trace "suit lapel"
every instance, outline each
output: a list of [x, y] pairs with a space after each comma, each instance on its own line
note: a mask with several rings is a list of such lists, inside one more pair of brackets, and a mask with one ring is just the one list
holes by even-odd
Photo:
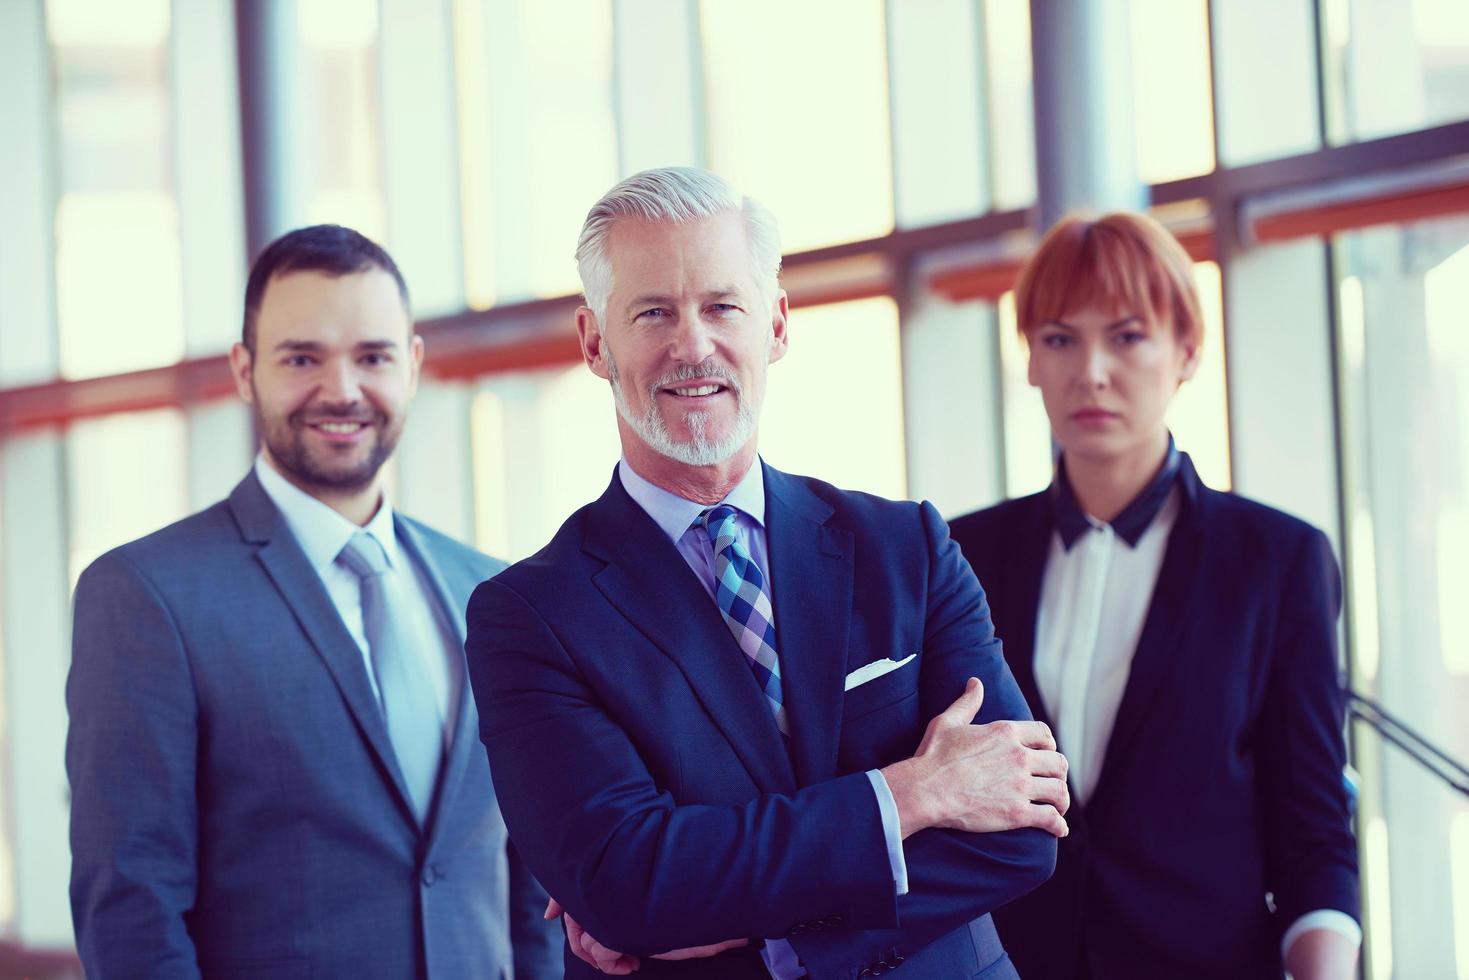
[[[432, 837], [437, 838], [444, 823], [444, 817], [453, 812], [453, 803], [464, 781], [466, 771], [477, 754], [481, 765], [485, 764], [483, 756], [475, 751], [480, 747], [477, 729], [477, 718], [466, 675], [460, 683], [455, 721], [443, 767], [429, 831]], [[461, 652], [466, 638], [464, 618], [459, 609], [460, 605], [434, 562], [413, 524], [395, 513], [395, 528], [400, 543], [427, 577], [443, 618], [449, 623]]]
[[853, 596], [854, 544], [852, 532], [823, 525], [833, 510], [796, 479], [766, 466], [768, 551], [774, 592], [772, 599], [784, 696], [798, 781], [803, 787], [831, 777], [836, 771]]
[[[591, 509], [585, 549], [608, 563], [592, 580], [611, 604], [681, 670], [702, 707], [721, 730], [761, 791], [791, 793], [796, 787], [789, 759], [769, 708], [739, 648], [715, 605], [668, 537], [627, 494], [615, 473], [610, 487]], [[673, 706], [659, 705], [649, 710], [676, 710]]]
[[252, 472], [232, 493], [229, 501], [245, 540], [261, 545], [256, 556], [328, 669], [358, 727], [394, 791], [398, 804], [409, 821], [416, 823], [403, 778], [399, 770], [382, 715], [369, 683], [360, 649], [346, 629], [321, 580]]
[[1125, 759], [1151, 711], [1151, 705], [1164, 678], [1180, 666], [1182, 636], [1188, 624], [1205, 543], [1206, 506], [1196, 474], [1185, 455], [1180, 472], [1181, 507], [1169, 539], [1110, 738], [1103, 755], [1091, 804], [1095, 808], [1097, 797], [1103, 797], [1108, 786], [1107, 770], [1115, 761]]

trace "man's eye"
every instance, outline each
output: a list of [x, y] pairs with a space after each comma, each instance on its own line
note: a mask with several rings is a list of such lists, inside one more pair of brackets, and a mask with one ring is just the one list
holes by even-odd
[[709, 308], [710, 312], [722, 314], [736, 311], [739, 308], [734, 305], [726, 303], [712, 304]]
[[390, 363], [391, 359], [388, 355], [380, 352], [368, 353], [361, 359], [363, 363], [372, 366], [380, 366]]
[[651, 308], [638, 314], [634, 319], [655, 318], [661, 318], [669, 315], [669, 311], [663, 308]]
[[312, 359], [308, 355], [300, 354], [290, 355], [285, 358], [283, 363], [287, 366], [292, 367], [303, 367], [308, 366], [312, 363]]

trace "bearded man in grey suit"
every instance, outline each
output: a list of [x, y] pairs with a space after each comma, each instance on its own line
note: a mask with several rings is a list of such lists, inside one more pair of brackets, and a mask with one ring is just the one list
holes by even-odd
[[424, 347], [414, 331], [404, 279], [386, 252], [349, 228], [318, 226], [288, 233], [261, 253], [247, 285], [243, 337], [229, 357], [238, 392], [252, 406], [263, 445], [252, 470], [224, 502], [101, 557], [82, 575], [76, 591], [67, 765], [73, 793], [71, 895], [79, 950], [90, 977], [559, 978], [560, 932], [540, 917], [547, 899], [510, 847], [477, 740], [478, 719], [463, 676], [464, 610], [471, 589], [504, 565], [394, 512], [383, 492], [381, 468], [393, 451], [417, 383]]

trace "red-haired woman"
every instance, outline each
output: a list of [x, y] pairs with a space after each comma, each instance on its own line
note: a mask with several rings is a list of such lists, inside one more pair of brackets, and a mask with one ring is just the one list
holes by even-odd
[[1341, 584], [1330, 546], [1320, 531], [1277, 510], [1204, 486], [1165, 426], [1165, 409], [1200, 360], [1202, 322], [1188, 255], [1166, 230], [1146, 216], [1118, 213], [1095, 220], [1066, 219], [1048, 233], [1017, 286], [1017, 318], [1029, 350], [1029, 382], [1040, 389], [1060, 455], [1050, 488], [956, 520], [951, 530], [984, 586], [1009, 664], [1037, 717], [1048, 722], [1070, 763], [1071, 807], [1054, 877], [1036, 892], [994, 913], [1002, 937], [1021, 975], [1049, 980], [1160, 977], [1279, 978], [1287, 966], [1296, 979], [1353, 976], [1359, 942], [1356, 852], [1344, 782], [1343, 703], [1338, 682], [1336, 636]]

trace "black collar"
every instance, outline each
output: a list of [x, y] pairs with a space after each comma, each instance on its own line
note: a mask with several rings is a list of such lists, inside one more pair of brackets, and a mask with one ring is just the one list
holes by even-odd
[[[1185, 457], [1178, 451], [1170, 434], [1167, 454], [1158, 472], [1150, 482], [1110, 523], [1114, 532], [1133, 548], [1159, 512], [1178, 479]], [[1058, 459], [1055, 477], [1048, 493], [1052, 508], [1054, 524], [1061, 535], [1064, 548], [1069, 551], [1081, 534], [1090, 528], [1091, 524], [1077, 502], [1066, 474], [1064, 456]]]

